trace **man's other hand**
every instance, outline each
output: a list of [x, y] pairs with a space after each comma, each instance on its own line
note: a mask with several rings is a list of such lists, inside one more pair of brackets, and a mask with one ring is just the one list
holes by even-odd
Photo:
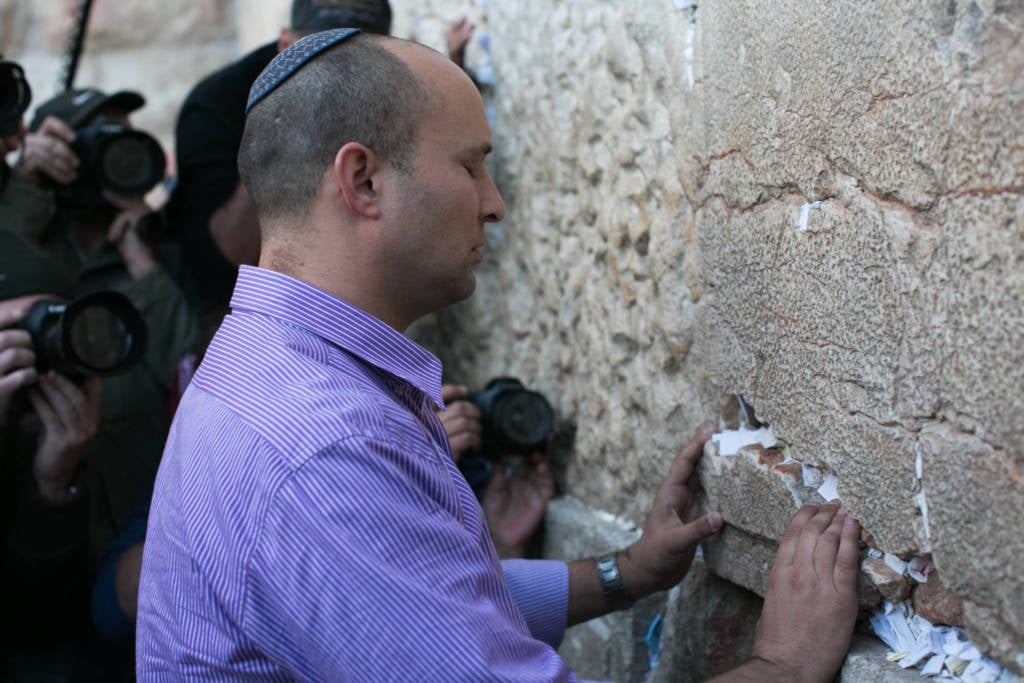
[[697, 545], [705, 538], [717, 532], [722, 527], [722, 516], [717, 512], [696, 516], [696, 500], [701, 485], [695, 470], [705, 444], [714, 430], [705, 430], [694, 437], [682, 450], [673, 463], [667, 477], [660, 487], [643, 528], [642, 537], [619, 555], [619, 568], [626, 591], [635, 598], [672, 587], [682, 580], [689, 568]]
[[777, 679], [798, 682], [823, 682], [833, 680], [850, 646], [857, 612], [858, 541], [861, 526], [834, 502], [824, 505], [806, 504], [795, 515], [780, 544], [770, 576], [762, 614], [758, 624], [752, 656], [780, 672]]

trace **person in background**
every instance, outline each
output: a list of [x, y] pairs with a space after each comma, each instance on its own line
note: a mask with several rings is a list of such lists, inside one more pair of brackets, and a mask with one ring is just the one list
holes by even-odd
[[555, 487], [547, 452], [537, 452], [507, 461], [499, 456], [478, 454], [482, 444], [481, 411], [471, 402], [465, 399], [471, 394], [467, 386], [454, 384], [446, 384], [441, 386], [441, 397], [445, 407], [438, 415], [448, 438], [454, 459], [472, 487], [483, 509], [492, 541], [500, 559], [525, 557], [532, 541], [540, 530], [547, 504], [555, 495]]
[[[102, 290], [113, 290], [126, 295], [142, 317], [148, 330], [146, 349], [141, 362], [121, 374], [103, 378], [102, 420], [90, 447], [90, 535], [94, 562], [118, 532], [141, 493], [152, 485], [169, 424], [166, 407], [174, 367], [197, 337], [197, 322], [174, 275], [178, 258], [174, 246], [161, 239], [165, 229], [162, 213], [151, 210], [142, 196], [121, 197], [103, 191], [95, 168], [78, 157], [72, 143], [98, 125], [128, 133], [133, 131], [129, 115], [144, 105], [145, 99], [138, 92], [122, 91], [108, 94], [93, 87], [64, 92], [39, 105], [25, 141], [25, 153], [14, 171], [15, 177], [47, 198], [50, 213], [42, 228], [25, 235], [42, 247], [72, 275], [76, 296]], [[163, 167], [155, 169], [158, 178], [165, 172]]]
[[51, 209], [50, 197], [31, 184], [19, 182], [14, 176], [13, 170], [8, 164], [7, 156], [19, 151], [23, 154], [26, 130], [22, 117], [30, 105], [32, 93], [22, 67], [17, 63], [4, 60], [0, 54], [0, 228], [13, 231], [18, 234], [31, 233], [38, 234], [48, 219]]
[[[178, 409], [156, 483], [140, 582], [137, 633], [138, 680], [576, 680], [575, 674], [555, 651], [566, 628], [675, 585], [685, 576], [699, 542], [723, 526], [720, 513], [697, 514], [695, 466], [710, 432], [702, 432], [681, 450], [656, 495], [639, 539], [625, 550], [569, 564], [544, 560], [499, 560], [474, 494], [454, 464], [449, 441], [434, 408], [443, 408], [440, 362], [402, 333], [417, 319], [470, 296], [484, 245], [484, 223], [501, 221], [505, 208], [484, 164], [492, 145], [482, 100], [472, 80], [449, 60], [421, 45], [352, 30], [332, 30], [308, 36], [281, 53], [253, 84], [239, 157], [240, 174], [260, 218], [259, 267], [241, 266], [231, 305]], [[851, 641], [856, 611], [859, 525], [834, 503], [800, 508], [785, 535], [773, 568], [752, 659], [723, 681], [825, 681], [833, 678]]]
[[[344, 0], [329, 2], [317, 0], [294, 0], [291, 7], [290, 26], [282, 29], [276, 41], [265, 44], [205, 78], [194, 87], [181, 107], [176, 126], [177, 184], [172, 192], [168, 208], [170, 221], [180, 233], [187, 270], [186, 290], [200, 315], [221, 316], [226, 308], [239, 265], [256, 263], [259, 256], [259, 224], [253, 204], [239, 178], [237, 159], [244, 123], [246, 101], [253, 82], [276, 55], [302, 37], [318, 31], [343, 27], [357, 28], [367, 32], [384, 35], [390, 33], [392, 14], [388, 0]], [[446, 36], [453, 58], [461, 59], [474, 27], [463, 19], [454, 23]]]
[[98, 378], [72, 378], [53, 371], [37, 372], [37, 358], [29, 332], [20, 326], [31, 305], [40, 299], [67, 300], [73, 296], [73, 281], [55, 261], [29, 241], [8, 230], [0, 229], [0, 528], [4, 550], [0, 557], [0, 612], [4, 637], [0, 641], [0, 681], [66, 680], [71, 681], [111, 681], [126, 673], [97, 641], [90, 626], [88, 604], [90, 582], [88, 503], [90, 497], [87, 455], [100, 421], [101, 384]]

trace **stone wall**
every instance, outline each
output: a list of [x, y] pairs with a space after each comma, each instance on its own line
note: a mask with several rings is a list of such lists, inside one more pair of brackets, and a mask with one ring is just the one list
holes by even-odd
[[[442, 350], [453, 377], [479, 384], [494, 374], [515, 374], [551, 396], [575, 435], [563, 481], [569, 497], [638, 525], [675, 450], [701, 424], [735, 421], [733, 394], [742, 394], [787, 445], [789, 458], [837, 476], [840, 498], [865, 525], [871, 547], [895, 555], [930, 559], [953, 601], [963, 597], [962, 619], [973, 640], [1005, 665], [1024, 669], [1024, 499], [1021, 383], [1024, 379], [1024, 46], [1024, 5], [1004, 2], [876, 3], [790, 1], [775, 3], [489, 1], [485, 4], [496, 78], [494, 93], [495, 172], [509, 208], [504, 224], [491, 228], [477, 296], [438, 318]], [[783, 474], [761, 463], [716, 478], [713, 462], [705, 468], [705, 484], [715, 505], [747, 517], [709, 548], [710, 569], [755, 591], [764, 589], [737, 574], [762, 572], [796, 500]], [[562, 515], [559, 502], [549, 522], [548, 551], [567, 556], [588, 552], [578, 544], [581, 514]], [[640, 680], [629, 661], [587, 674]], [[848, 671], [864, 672], [863, 651]], [[574, 661], [585, 672], [597, 656]], [[609, 635], [628, 654], [632, 645]]]
[[[707, 3], [669, 0], [394, 0], [395, 32], [441, 48], [446, 21], [468, 13], [479, 27], [468, 61], [484, 80], [495, 139], [493, 170], [509, 210], [505, 222], [490, 228], [475, 297], [425, 322], [417, 333], [437, 347], [451, 379], [478, 386], [494, 375], [515, 375], [552, 398], [562, 424], [558, 479], [565, 494], [550, 507], [546, 554], [571, 559], [629, 542], [678, 447], [702, 424], [737, 425], [735, 394], [742, 394], [785, 445], [790, 458], [836, 476], [842, 502], [864, 523], [871, 547], [893, 555], [929, 557], [944, 587], [931, 603], [950, 604], [976, 642], [1008, 667], [1024, 671], [1024, 483], [1024, 403], [1017, 390], [1024, 382], [1024, 4], [1002, 0], [866, 3], [853, 0]], [[657, 614], [663, 614], [662, 653], [653, 680], [697, 680], [742, 658], [779, 530], [805, 492], [785, 469], [752, 453], [724, 464], [707, 457], [703, 482], [730, 525], [682, 587], [625, 613], [572, 630], [562, 651], [582, 675], [637, 682], [647, 676], [652, 653], [642, 641]], [[140, 89], [151, 101], [135, 120], [169, 140], [177, 104], [198, 76], [277, 34], [289, 3], [201, 0], [177, 3], [99, 1], [79, 82]], [[0, 0], [0, 47], [24, 62], [40, 100], [52, 81], [70, 2]], [[901, 680], [870, 639], [859, 642], [844, 671], [844, 680]]]

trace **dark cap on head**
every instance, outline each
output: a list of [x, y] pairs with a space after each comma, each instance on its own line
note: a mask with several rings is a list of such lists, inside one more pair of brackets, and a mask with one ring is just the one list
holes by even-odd
[[18, 234], [10, 230], [0, 229], [0, 300], [7, 300], [35, 294], [51, 294], [70, 299], [74, 292], [73, 282], [61, 264], [40, 248]]
[[144, 106], [146, 100], [139, 94], [132, 91], [119, 91], [108, 95], [97, 89], [87, 88], [66, 91], [39, 105], [35, 113], [29, 129], [33, 131], [38, 130], [47, 116], [55, 116], [74, 128], [79, 127], [101, 108], [113, 108], [128, 114]]
[[389, 35], [392, 15], [388, 0], [293, 0], [290, 27], [294, 32], [309, 33], [338, 28], [357, 28], [374, 34]]
[[329, 48], [359, 33], [360, 29], [347, 28], [322, 31], [305, 37], [294, 43], [276, 56], [261, 73], [251, 87], [245, 110], [246, 115], [260, 101], [290, 77], [305, 64]]

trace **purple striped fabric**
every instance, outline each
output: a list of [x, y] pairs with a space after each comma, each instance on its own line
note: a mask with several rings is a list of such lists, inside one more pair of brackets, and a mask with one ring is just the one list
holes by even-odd
[[310, 285], [272, 271], [242, 267], [228, 315], [181, 403], [160, 468], [148, 528], [139, 599], [137, 662], [139, 680], [566, 681], [576, 677], [555, 652], [566, 624], [569, 574], [563, 562], [523, 561], [498, 562], [479, 505], [454, 463], [434, 405], [440, 405], [441, 366], [436, 358], [372, 316]]

